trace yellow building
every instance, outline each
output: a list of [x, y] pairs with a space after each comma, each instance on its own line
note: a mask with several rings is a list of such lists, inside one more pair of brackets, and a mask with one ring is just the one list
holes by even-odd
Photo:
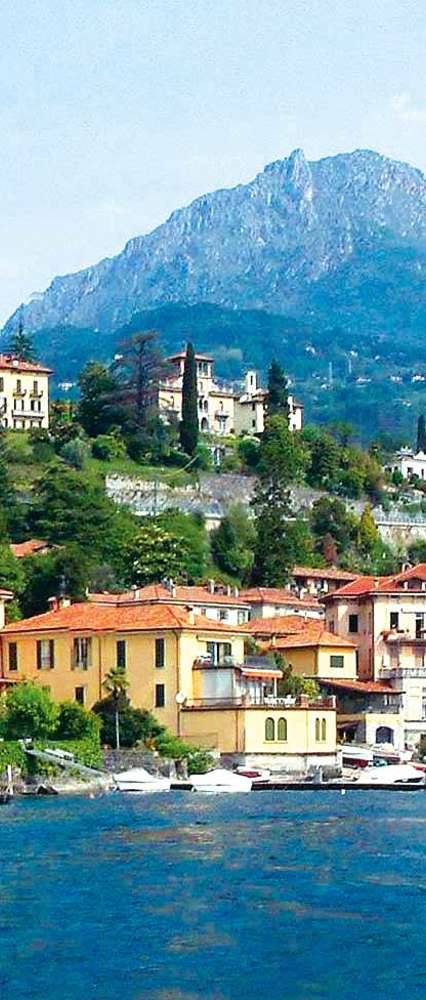
[[48, 428], [49, 424], [49, 378], [51, 370], [34, 362], [27, 362], [19, 359], [10, 354], [0, 354], [0, 416], [2, 428], [15, 429]]
[[336, 634], [349, 638], [356, 643], [358, 654], [358, 672], [361, 680], [378, 682], [387, 686], [400, 703], [406, 742], [414, 746], [426, 729], [426, 564], [419, 564], [402, 573], [389, 577], [360, 577], [325, 598], [327, 627]]
[[[221, 435], [261, 434], [264, 429], [264, 422], [267, 400], [267, 391], [259, 386], [257, 374], [254, 370], [247, 371], [242, 388], [237, 390], [233, 385], [227, 385], [215, 378], [213, 368], [214, 360], [210, 355], [196, 354], [199, 427], [201, 431]], [[168, 369], [160, 384], [158, 394], [158, 405], [160, 413], [165, 417], [181, 420], [182, 412], [183, 377], [186, 353], [180, 352], [165, 359]], [[297, 402], [292, 395], [288, 396], [290, 430], [303, 430], [303, 405]]]
[[336, 715], [333, 697], [310, 704], [306, 699], [296, 706], [277, 697], [277, 683], [282, 673], [265, 657], [244, 657], [244, 643], [248, 636], [246, 627], [234, 627], [194, 613], [194, 609], [160, 603], [111, 606], [92, 602], [72, 605], [65, 601], [50, 612], [6, 626], [1, 633], [3, 679], [5, 683], [31, 678], [48, 689], [55, 701], [75, 700], [89, 707], [105, 695], [104, 681], [109, 671], [118, 665], [125, 667], [129, 684], [128, 693], [133, 706], [153, 711], [158, 719], [174, 733], [190, 741], [241, 757], [266, 754], [288, 762], [288, 766], [303, 768], [307, 762], [336, 764]]

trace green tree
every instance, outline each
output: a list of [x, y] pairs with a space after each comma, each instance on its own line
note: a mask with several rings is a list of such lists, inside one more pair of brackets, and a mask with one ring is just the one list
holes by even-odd
[[333, 437], [320, 429], [315, 427], [309, 427], [304, 430], [302, 438], [309, 450], [309, 460], [306, 475], [309, 486], [330, 489], [336, 486], [339, 480], [340, 462], [340, 450], [339, 446]]
[[357, 531], [357, 518], [347, 512], [345, 505], [339, 499], [331, 497], [322, 497], [313, 504], [311, 512], [311, 529], [315, 538], [315, 547], [317, 551], [323, 552], [324, 541], [331, 539], [335, 544], [338, 555], [350, 546], [356, 537]]
[[30, 362], [35, 361], [36, 356], [34, 346], [32, 341], [30, 335], [24, 332], [22, 315], [20, 315], [17, 331], [11, 335], [9, 343], [9, 349], [10, 353], [20, 360]]
[[93, 736], [98, 737], [100, 726], [100, 721], [95, 714], [76, 702], [64, 702], [59, 704], [58, 711], [58, 716], [55, 735], [59, 739], [68, 740], [78, 740]]
[[425, 419], [423, 414], [421, 414], [418, 419], [417, 426], [417, 452], [426, 452], [426, 430]]
[[8, 542], [0, 544], [0, 588], [10, 590], [16, 598], [7, 605], [7, 617], [9, 621], [13, 621], [21, 617], [20, 610], [20, 600], [25, 584], [25, 574], [20, 560], [16, 558], [12, 551]]
[[34, 503], [31, 514], [31, 524], [36, 535], [57, 544], [75, 543], [92, 555], [99, 554], [106, 556], [109, 552], [109, 545], [114, 525], [119, 513], [113, 502], [105, 495], [102, 485], [93, 482], [76, 470], [59, 465], [52, 465], [45, 470], [35, 485], [34, 494]]
[[136, 430], [145, 426], [147, 419], [151, 416], [156, 404], [158, 393], [158, 385], [164, 368], [164, 364], [158, 343], [158, 333], [154, 330], [136, 332], [119, 344], [119, 353], [112, 367], [112, 374], [117, 377], [117, 402], [121, 403], [127, 411], [130, 427]]
[[117, 666], [112, 668], [106, 676], [103, 685], [110, 696], [113, 704], [114, 712], [115, 738], [115, 745], [116, 749], [120, 749], [120, 706], [126, 699], [126, 693], [129, 686], [125, 668]]
[[[121, 747], [133, 747], [138, 743], [149, 745], [164, 732], [164, 728], [148, 710], [134, 708], [125, 695], [119, 698], [119, 737]], [[94, 704], [93, 711], [98, 717], [101, 724], [101, 742], [111, 746], [116, 742], [116, 706], [113, 698], [109, 696]]]
[[252, 501], [255, 514], [256, 541], [252, 574], [253, 583], [268, 586], [282, 586], [286, 584], [294, 564], [294, 537], [292, 533], [290, 523], [293, 513], [289, 485], [300, 478], [305, 467], [306, 455], [297, 437], [289, 432], [286, 419], [281, 416], [268, 417], [260, 448], [259, 474]]
[[128, 583], [144, 586], [153, 582], [157, 582], [166, 577], [181, 578], [185, 571], [186, 560], [188, 555], [188, 542], [182, 535], [165, 527], [160, 520], [152, 517], [145, 519], [128, 548]]
[[247, 512], [242, 504], [234, 504], [229, 509], [227, 514], [222, 520], [218, 528], [211, 532], [210, 538], [212, 555], [219, 569], [226, 573], [237, 577], [242, 581], [248, 581], [254, 557], [254, 549], [256, 534], [253, 522], [248, 516]]
[[80, 392], [80, 397], [77, 408], [77, 418], [87, 435], [92, 438], [106, 433], [111, 430], [115, 416], [114, 410], [115, 396], [118, 390], [117, 380], [112, 371], [100, 362], [94, 361], [87, 364], [78, 377], [78, 384]]
[[275, 359], [272, 361], [268, 371], [268, 385], [267, 408], [268, 416], [274, 416], [278, 415], [284, 417], [288, 423], [289, 413], [288, 390], [287, 379], [283, 369]]
[[24, 516], [22, 508], [18, 502], [10, 471], [10, 455], [5, 432], [0, 429], [0, 539], [9, 536], [18, 537], [23, 526]]
[[58, 715], [58, 707], [52, 700], [49, 693], [43, 688], [30, 681], [24, 681], [9, 688], [6, 695], [6, 707], [5, 730], [6, 738], [10, 739], [33, 738], [31, 739], [43, 738], [53, 735], [56, 726]]
[[191, 457], [195, 454], [198, 442], [198, 410], [197, 387], [197, 370], [194, 349], [192, 344], [188, 342], [187, 346], [184, 367], [182, 390], [182, 418], [180, 426], [180, 442], [183, 451]]
[[366, 505], [360, 518], [358, 534], [358, 543], [361, 551], [367, 553], [372, 551], [374, 546], [377, 541], [379, 536], [377, 526], [372, 513], [370, 505]]

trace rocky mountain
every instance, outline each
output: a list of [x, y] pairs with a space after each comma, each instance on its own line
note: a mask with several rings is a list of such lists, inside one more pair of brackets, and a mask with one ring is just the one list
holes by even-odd
[[[402, 323], [417, 336], [426, 328], [425, 277], [426, 269], [426, 177], [418, 170], [365, 149], [308, 163], [300, 149], [285, 159], [270, 164], [250, 183], [204, 195], [174, 214], [150, 234], [131, 239], [119, 255], [74, 274], [55, 278], [47, 290], [23, 307], [24, 326], [31, 331], [61, 327], [85, 329], [107, 335], [130, 322], [138, 312], [174, 304], [189, 306], [202, 302], [228, 309], [260, 310], [326, 326], [340, 324], [343, 336], [368, 328], [371, 332], [396, 329]], [[17, 325], [16, 312], [4, 327], [6, 334]]]

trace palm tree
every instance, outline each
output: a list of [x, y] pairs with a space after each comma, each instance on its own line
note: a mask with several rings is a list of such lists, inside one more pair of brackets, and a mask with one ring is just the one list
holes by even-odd
[[124, 667], [117, 666], [112, 668], [106, 676], [103, 685], [111, 696], [114, 705], [115, 721], [116, 749], [120, 748], [119, 708], [121, 702], [126, 695], [129, 684]]

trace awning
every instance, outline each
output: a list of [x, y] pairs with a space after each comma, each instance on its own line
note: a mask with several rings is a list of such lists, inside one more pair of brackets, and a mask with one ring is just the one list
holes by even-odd
[[281, 679], [283, 675], [282, 671], [278, 669], [267, 669], [250, 667], [250, 668], [241, 667], [241, 674], [246, 677], [258, 678], [271, 679]]

